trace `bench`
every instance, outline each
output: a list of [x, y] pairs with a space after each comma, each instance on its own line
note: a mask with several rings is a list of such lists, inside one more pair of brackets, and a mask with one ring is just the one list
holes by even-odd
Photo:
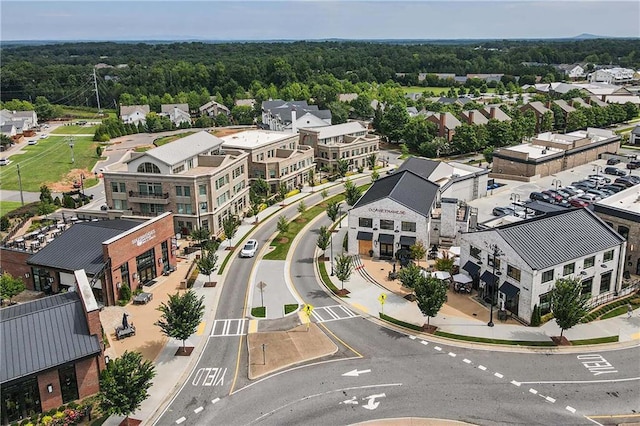
[[118, 340], [135, 335], [136, 334], [136, 330], [134, 325], [130, 323], [129, 327], [125, 328], [121, 326], [115, 328], [115, 333], [117, 341]]

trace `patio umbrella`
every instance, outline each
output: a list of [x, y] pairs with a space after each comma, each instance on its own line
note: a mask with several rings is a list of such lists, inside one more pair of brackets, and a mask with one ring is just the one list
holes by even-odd
[[463, 284], [469, 283], [473, 281], [472, 278], [468, 277], [467, 275], [461, 274], [457, 274], [453, 276], [453, 280], [456, 282]]
[[123, 313], [122, 325], [124, 329], [127, 329], [129, 327], [128, 323], [127, 314], [125, 313]]
[[448, 250], [451, 255], [455, 256], [459, 256], [460, 254], [460, 250], [461, 250], [459, 246], [452, 246], [454, 247], [450, 247], [449, 250]]
[[453, 266], [460, 266], [460, 258], [458, 257], [456, 257], [453, 264], [455, 265]]
[[443, 271], [436, 271], [432, 273], [434, 277], [440, 280], [443, 280], [451, 278], [451, 276], [449, 272]]

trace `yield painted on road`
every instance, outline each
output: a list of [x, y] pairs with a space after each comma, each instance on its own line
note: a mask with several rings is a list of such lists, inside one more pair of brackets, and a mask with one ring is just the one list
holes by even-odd
[[246, 329], [247, 319], [243, 318], [244, 319], [233, 319], [215, 320], [212, 329], [210, 337], [231, 336], [241, 336], [247, 333]]
[[587, 369], [596, 376], [603, 374], [614, 373], [618, 372], [613, 365], [606, 360], [602, 355], [598, 354], [588, 354], [586, 355], [578, 355], [577, 358], [583, 365]]
[[349, 309], [341, 305], [332, 305], [334, 306], [318, 307], [314, 308], [311, 314], [312, 317], [316, 323], [321, 323], [345, 319], [354, 318], [360, 316], [355, 313]]
[[228, 368], [201, 368], [197, 370], [192, 381], [192, 386], [224, 386], [224, 379]]

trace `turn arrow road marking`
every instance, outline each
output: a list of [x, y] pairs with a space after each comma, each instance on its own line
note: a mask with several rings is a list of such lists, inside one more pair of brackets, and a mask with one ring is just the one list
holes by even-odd
[[358, 377], [360, 374], [369, 373], [372, 371], [370, 369], [364, 370], [359, 370], [355, 369], [341, 375], [343, 376], [354, 377]]

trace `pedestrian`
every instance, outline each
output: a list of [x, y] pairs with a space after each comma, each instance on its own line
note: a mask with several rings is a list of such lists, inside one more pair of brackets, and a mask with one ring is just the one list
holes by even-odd
[[633, 313], [633, 309], [631, 304], [627, 304], [627, 312], [628, 318], [631, 318]]

